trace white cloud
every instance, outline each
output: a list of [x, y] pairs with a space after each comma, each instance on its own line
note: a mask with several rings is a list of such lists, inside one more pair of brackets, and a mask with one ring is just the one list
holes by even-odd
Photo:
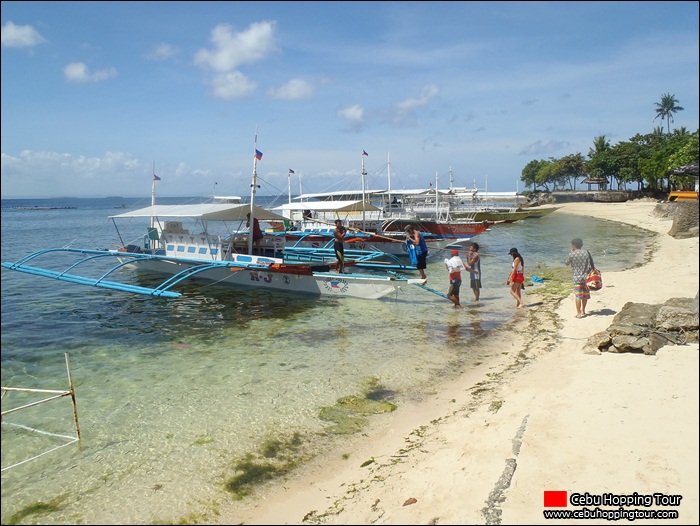
[[86, 64], [79, 62], [73, 62], [64, 67], [63, 72], [65, 77], [68, 82], [82, 83], [93, 82], [97, 82], [117, 76], [117, 72], [116, 68], [105, 69], [94, 72], [90, 72]]
[[22, 26], [18, 26], [9, 21], [1, 28], [1, 42], [3, 47], [26, 48], [31, 48], [46, 41], [33, 27], [28, 25]]
[[256, 88], [257, 84], [249, 79], [243, 74], [237, 71], [227, 73], [218, 75], [213, 78], [211, 82], [215, 96], [225, 100], [231, 100], [243, 98], [250, 96]]
[[73, 195], [78, 197], [94, 195], [117, 195], [126, 188], [143, 181], [148, 184], [152, 168], [150, 162], [142, 163], [130, 154], [121, 152], [107, 152], [101, 157], [76, 156], [68, 153], [22, 150], [18, 156], [11, 156], [2, 152], [1, 160], [2, 188], [4, 193], [15, 196], [36, 195], [50, 195], [57, 190], [79, 186], [79, 190], [74, 190]]
[[165, 60], [179, 53], [179, 49], [169, 44], [164, 43], [160, 43], [148, 53], [147, 52], [146, 58], [150, 60]]
[[213, 50], [202, 49], [196, 52], [193, 63], [201, 67], [219, 72], [227, 72], [235, 69], [242, 64], [251, 63], [261, 60], [276, 49], [274, 38], [274, 22], [265, 21], [251, 24], [247, 30], [234, 34], [230, 26], [226, 24], [219, 24], [212, 30], [210, 40], [214, 46]]
[[566, 151], [570, 148], [571, 144], [565, 141], [549, 141], [545, 143], [539, 140], [528, 145], [521, 149], [518, 155], [527, 156], [541, 156], [545, 155], [553, 157], [555, 153], [559, 152]]
[[290, 100], [307, 99], [311, 98], [314, 93], [314, 89], [312, 85], [301, 79], [293, 79], [278, 88], [273, 88], [268, 91], [269, 96], [274, 99]]
[[361, 130], [365, 123], [365, 109], [358, 104], [354, 104], [351, 106], [344, 106], [338, 110], [337, 115], [346, 122], [347, 122], [351, 129], [356, 131]]
[[404, 124], [412, 120], [413, 120], [414, 112], [419, 108], [427, 106], [440, 92], [440, 88], [434, 84], [428, 84], [422, 88], [420, 95], [416, 97], [407, 98], [395, 104], [395, 108], [396, 112], [393, 121], [398, 124]]

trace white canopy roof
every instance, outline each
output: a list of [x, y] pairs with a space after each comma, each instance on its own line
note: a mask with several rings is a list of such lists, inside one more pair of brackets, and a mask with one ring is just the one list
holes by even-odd
[[[362, 197], [362, 190], [343, 190], [339, 191], [335, 191], [319, 193], [312, 193], [304, 194], [294, 197], [295, 200], [317, 199], [330, 200], [337, 200], [342, 198], [355, 197]], [[365, 190], [364, 192], [365, 196], [382, 193], [384, 190]]]
[[[173, 205], [155, 205], [115, 215], [109, 217], [116, 219], [143, 217], [150, 217], [173, 218], [177, 217], [211, 221], [243, 221], [247, 219], [247, 215], [250, 211], [250, 204], [203, 203], [201, 204]], [[271, 211], [254, 205], [253, 213], [254, 217], [260, 220], [282, 220], [286, 218]]]
[[379, 210], [377, 207], [369, 202], [365, 202], [363, 207], [361, 199], [358, 201], [306, 201], [294, 203], [287, 203], [277, 207], [273, 208], [273, 211], [296, 211], [309, 210], [323, 212], [337, 212], [372, 211]]

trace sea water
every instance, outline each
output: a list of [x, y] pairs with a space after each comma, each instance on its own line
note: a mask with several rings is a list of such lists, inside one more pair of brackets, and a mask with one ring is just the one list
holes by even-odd
[[[383, 300], [303, 296], [268, 291], [223, 289], [212, 286], [183, 286], [180, 299], [163, 299], [88, 287], [2, 269], [2, 387], [65, 390], [69, 387], [65, 358], [67, 352], [76, 395], [81, 441], [63, 446], [76, 432], [70, 396], [52, 400], [2, 418], [2, 523], [7, 523], [24, 510], [39, 512], [24, 521], [45, 523], [135, 524], [191, 521], [230, 498], [223, 485], [235, 472], [235, 463], [271, 439], [298, 435], [305, 441], [323, 440], [332, 423], [321, 418], [322, 408], [334, 406], [338, 399], [379, 388], [385, 400], [400, 406], [438, 389], [440, 380], [453, 377], [484, 358], [478, 339], [519, 314], [505, 284], [512, 262], [507, 250], [516, 246], [524, 257], [526, 277], [537, 268], [563, 268], [572, 237], [581, 237], [603, 273], [628, 268], [642, 261], [654, 241], [649, 232], [622, 224], [555, 212], [545, 217], [497, 225], [473, 239], [481, 245], [483, 286], [480, 303], [474, 303], [467, 275], [461, 290], [463, 309], [456, 309], [443, 297], [410, 285]], [[15, 261], [29, 253], [51, 247], [112, 248], [131, 239], [118, 240], [108, 217], [122, 212], [117, 208], [148, 206], [148, 200], [106, 199], [2, 200], [2, 262]], [[447, 292], [446, 253], [432, 251], [427, 270], [429, 287]], [[10, 392], [3, 397], [2, 411], [51, 396]], [[21, 210], [15, 207], [38, 205], [52, 210]], [[525, 288], [523, 301], [527, 301], [536, 285]], [[141, 225], [133, 229], [134, 240], [144, 233]]]

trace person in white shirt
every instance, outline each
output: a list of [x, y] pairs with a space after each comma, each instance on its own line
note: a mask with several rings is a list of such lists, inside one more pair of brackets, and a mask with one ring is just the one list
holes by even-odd
[[460, 258], [458, 250], [454, 249], [451, 254], [452, 258], [444, 260], [446, 268], [449, 274], [449, 287], [447, 296], [453, 303], [455, 308], [462, 308], [459, 296], [460, 287], [462, 282], [461, 275], [461, 270], [471, 271], [470, 267], [466, 267], [462, 259]]

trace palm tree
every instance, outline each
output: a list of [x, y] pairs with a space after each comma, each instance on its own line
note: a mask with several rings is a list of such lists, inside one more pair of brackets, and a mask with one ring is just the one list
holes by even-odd
[[589, 149], [589, 154], [588, 152], [589, 157], [593, 157], [595, 154], [600, 153], [606, 151], [610, 149], [610, 143], [606, 138], [604, 134], [600, 136], [594, 137], [593, 144], [593, 148]]
[[667, 124], [667, 128], [669, 135], [671, 132], [671, 123], [673, 120], [673, 113], [684, 110], [684, 108], [675, 105], [679, 101], [675, 98], [675, 94], [673, 95], [667, 93], [662, 95], [661, 102], [655, 103], [657, 107], [654, 121], [658, 117], [663, 125], [663, 119], [666, 118]]

